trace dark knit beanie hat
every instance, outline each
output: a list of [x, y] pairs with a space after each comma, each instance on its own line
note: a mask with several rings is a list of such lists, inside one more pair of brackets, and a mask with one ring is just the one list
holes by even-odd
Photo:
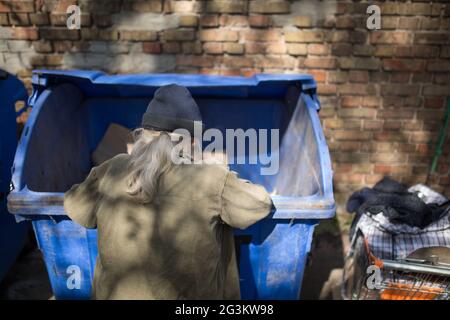
[[202, 122], [202, 119], [199, 108], [187, 88], [174, 84], [170, 84], [157, 89], [142, 118], [142, 128], [160, 131], [166, 131], [171, 132], [179, 128], [187, 129], [194, 136], [194, 121]]

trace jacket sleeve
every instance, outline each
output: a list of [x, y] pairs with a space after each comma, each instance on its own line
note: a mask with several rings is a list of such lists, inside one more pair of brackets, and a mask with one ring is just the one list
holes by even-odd
[[235, 228], [244, 229], [248, 227], [267, 216], [271, 212], [273, 205], [271, 198], [267, 191], [262, 186], [250, 183], [249, 181], [238, 178], [235, 172], [229, 172], [227, 175], [222, 195], [222, 204], [221, 219], [230, 226]]
[[77, 223], [87, 228], [96, 228], [97, 224], [96, 213], [99, 202], [101, 198], [101, 194], [99, 191], [99, 183], [107, 168], [107, 162], [92, 169], [85, 181], [80, 184], [73, 185], [70, 190], [65, 193], [64, 198], [64, 207], [65, 211], [70, 218]]

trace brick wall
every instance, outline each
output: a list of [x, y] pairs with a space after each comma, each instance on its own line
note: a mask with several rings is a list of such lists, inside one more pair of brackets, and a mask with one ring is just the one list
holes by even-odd
[[[371, 185], [387, 173], [407, 183], [425, 182], [450, 91], [450, 4], [445, 1], [396, 1], [386, 2], [364, 1], [288, 1], [276, 0], [164, 1], [86, 0], [24, 1], [0, 1], [0, 65], [28, 82], [32, 68], [74, 68], [99, 69], [112, 73], [139, 72], [177, 72], [250, 76], [255, 73], [312, 73], [318, 82], [322, 106], [321, 117], [332, 155], [337, 196], [342, 200], [350, 192], [364, 185]], [[431, 176], [429, 183], [450, 196], [450, 138], [439, 162], [438, 173]], [[65, 9], [71, 4], [79, 4], [83, 13], [81, 30], [67, 30]], [[382, 31], [366, 30], [366, 9], [369, 4], [379, 4], [381, 8]]]

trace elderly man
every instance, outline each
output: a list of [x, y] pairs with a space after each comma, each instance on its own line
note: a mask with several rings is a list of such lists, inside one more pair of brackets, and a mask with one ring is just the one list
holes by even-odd
[[[142, 120], [142, 127], [134, 131], [135, 143], [131, 155], [121, 154], [93, 169], [84, 182], [71, 188], [65, 195], [64, 206], [67, 213], [74, 221], [87, 228], [97, 228], [99, 253], [94, 274], [93, 298], [98, 299], [240, 299], [239, 279], [235, 254], [232, 228], [244, 229], [268, 215], [272, 208], [271, 198], [264, 188], [239, 178], [224, 165], [193, 162], [174, 161], [173, 157], [176, 144], [173, 131], [180, 128], [185, 129], [193, 135], [194, 121], [202, 121], [199, 109], [187, 88], [175, 85], [168, 85], [157, 90]], [[181, 157], [189, 157], [189, 153], [174, 153]]]

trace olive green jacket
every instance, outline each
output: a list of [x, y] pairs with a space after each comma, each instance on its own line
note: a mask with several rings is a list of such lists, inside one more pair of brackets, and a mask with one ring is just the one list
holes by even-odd
[[263, 187], [238, 178], [236, 174], [222, 165], [189, 164], [177, 165], [161, 176], [156, 197], [149, 203], [144, 203], [134, 196], [128, 194], [126, 183], [130, 156], [122, 154], [94, 168], [84, 182], [74, 186], [65, 194], [64, 207], [70, 218], [84, 227], [98, 229], [98, 257], [94, 273], [93, 298], [98, 299], [240, 299], [239, 281], [232, 228], [244, 229], [268, 215], [272, 207], [271, 198]]

